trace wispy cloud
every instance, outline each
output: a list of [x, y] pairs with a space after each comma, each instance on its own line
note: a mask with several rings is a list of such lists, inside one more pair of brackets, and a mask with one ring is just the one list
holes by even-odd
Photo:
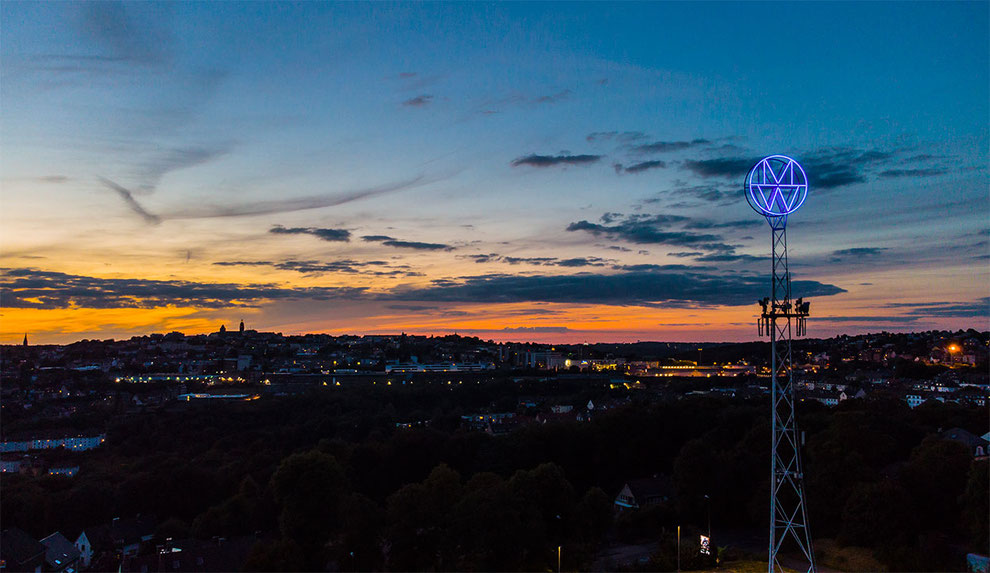
[[883, 307], [894, 309], [906, 309], [908, 315], [918, 318], [922, 317], [929, 318], [961, 317], [974, 319], [981, 318], [985, 320], [990, 316], [990, 297], [983, 297], [971, 302], [952, 302], [944, 301], [920, 303], [887, 303]]
[[308, 275], [319, 275], [329, 273], [357, 274], [384, 277], [406, 277], [423, 276], [422, 273], [414, 271], [407, 265], [396, 265], [383, 261], [358, 261], [350, 259], [342, 259], [333, 261], [300, 260], [274, 261], [221, 261], [212, 263], [218, 266], [268, 266], [280, 270], [297, 272]]
[[667, 153], [689, 149], [695, 147], [712, 144], [712, 141], [705, 139], [696, 139], [689, 141], [656, 141], [651, 143], [636, 145], [631, 148], [634, 152], [652, 154]]
[[[432, 286], [420, 288], [398, 288], [390, 293], [390, 297], [413, 301], [506, 303], [511, 302], [548, 302], [648, 306], [675, 306], [689, 304], [701, 306], [738, 305], [751, 304], [766, 292], [765, 278], [734, 275], [716, 275], [708, 276], [696, 273], [670, 273], [634, 272], [611, 275], [587, 274], [541, 276], [486, 275], [461, 279], [457, 281], [435, 281]], [[803, 296], [824, 296], [846, 292], [839, 287], [814, 281], [793, 281], [792, 287]]]
[[428, 94], [422, 94], [406, 100], [402, 102], [402, 105], [412, 107], [423, 107], [428, 105], [433, 102], [435, 96]]
[[743, 158], [721, 158], [697, 160], [687, 160], [682, 163], [682, 167], [691, 171], [695, 174], [702, 177], [735, 177], [741, 179], [747, 174], [751, 167], [759, 161], [760, 157], [745, 157]]
[[599, 161], [603, 157], [600, 155], [541, 155], [534, 154], [520, 157], [512, 161], [511, 165], [515, 167], [521, 166], [544, 167], [550, 167], [564, 165], [581, 165], [594, 163]]
[[349, 242], [352, 233], [348, 229], [320, 228], [309, 227], [303, 228], [287, 228], [280, 225], [275, 225], [268, 232], [275, 234], [307, 234], [315, 236], [323, 240], [333, 242]]
[[890, 178], [913, 177], [924, 177], [937, 176], [945, 174], [949, 171], [943, 168], [919, 168], [917, 169], [892, 169], [883, 171], [879, 173], [879, 177]]
[[204, 308], [224, 308], [256, 305], [265, 301], [281, 299], [308, 299], [351, 298], [363, 295], [366, 289], [358, 287], [311, 287], [287, 288], [272, 284], [245, 284], [211, 283], [176, 280], [158, 280], [119, 278], [102, 278], [25, 268], [3, 269], [0, 273], [0, 287], [5, 293], [0, 306], [10, 308], [54, 309], [65, 308], [157, 308], [169, 306], [184, 306]]
[[442, 250], [454, 250], [455, 247], [446, 244], [412, 241], [399, 240], [389, 236], [381, 235], [368, 235], [362, 236], [362, 240], [369, 242], [378, 242], [386, 246], [398, 248], [404, 248], [418, 250], [427, 250], [431, 251]]
[[563, 326], [522, 326], [518, 327], [505, 327], [500, 332], [527, 333], [564, 333], [572, 331], [569, 327]]
[[[886, 151], [875, 149], [861, 149], [846, 147], [828, 147], [801, 154], [798, 158], [808, 176], [810, 186], [820, 190], [829, 190], [867, 181], [880, 169], [898, 159], [900, 151]], [[686, 160], [681, 164], [682, 168], [688, 170], [701, 177], [731, 178], [741, 180], [761, 158], [756, 156], [733, 156], [708, 159]], [[923, 169], [890, 169], [879, 172], [881, 177], [904, 177], [923, 174], [914, 172], [935, 171], [939, 170], [927, 168]]]
[[147, 223], [153, 225], [159, 224], [163, 220], [159, 216], [149, 212], [133, 198], [131, 191], [108, 179], [98, 176], [98, 178], [104, 185], [118, 194], [132, 211], [137, 214]]
[[732, 252], [736, 247], [727, 243], [721, 235], [698, 233], [685, 229], [669, 230], [672, 225], [683, 227], [691, 224], [691, 220], [687, 217], [668, 215], [657, 215], [644, 217], [629, 217], [615, 224], [610, 225], [598, 224], [583, 220], [569, 224], [565, 230], [572, 232], [582, 231], [597, 236], [603, 236], [613, 240], [621, 240], [638, 244], [661, 244], [692, 247], [709, 251]]
[[645, 133], [637, 131], [627, 131], [625, 132], [612, 131], [608, 132], [593, 132], [586, 136], [586, 141], [591, 143], [617, 141], [621, 143], [630, 143], [643, 140], [647, 138]]
[[852, 323], [875, 324], [895, 324], [916, 322], [920, 318], [913, 316], [905, 316], [901, 315], [891, 316], [827, 316], [815, 317], [815, 319], [825, 322]]
[[157, 150], [147, 160], [140, 162], [137, 168], [137, 177], [141, 182], [141, 190], [150, 192], [154, 190], [166, 174], [206, 163], [229, 153], [230, 146], [226, 144], [221, 144], [210, 147], [204, 146], [195, 146]]
[[649, 161], [639, 162], [627, 166], [617, 163], [613, 166], [616, 172], [620, 174], [625, 173], [638, 173], [652, 169], [660, 169], [665, 168], [667, 164], [663, 161], [659, 160], [651, 160]]
[[136, 21], [128, 15], [124, 2], [91, 2], [83, 4], [82, 30], [103, 49], [102, 57], [120, 61], [128, 61], [144, 64], [157, 64], [163, 62], [168, 58], [166, 48], [169, 39], [162, 30], [138, 26]]
[[526, 257], [504, 256], [493, 253], [488, 254], [468, 255], [464, 257], [474, 260], [477, 263], [504, 263], [512, 265], [526, 264], [530, 265], [541, 266], [574, 267], [603, 267], [615, 262], [613, 259], [606, 259], [598, 257], [580, 257], [563, 259], [555, 257]]
[[857, 247], [845, 249], [837, 250], [832, 253], [832, 257], [836, 259], [840, 259], [844, 257], [870, 257], [878, 255], [888, 250], [887, 248], [875, 247]]
[[331, 195], [320, 195], [291, 199], [285, 199], [247, 203], [210, 206], [206, 205], [195, 208], [180, 209], [160, 214], [150, 213], [136, 201], [129, 190], [106, 178], [99, 177], [100, 181], [120, 195], [132, 210], [140, 215], [149, 223], [156, 223], [166, 220], [219, 218], [275, 214], [330, 207], [410, 189], [432, 183], [440, 179], [419, 176], [408, 180]]
[[564, 90], [554, 94], [539, 96], [534, 101], [539, 104], [551, 104], [559, 102], [568, 98], [571, 94], [571, 90]]

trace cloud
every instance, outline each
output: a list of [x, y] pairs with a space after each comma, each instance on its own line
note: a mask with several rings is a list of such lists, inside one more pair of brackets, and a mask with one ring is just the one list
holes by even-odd
[[682, 167], [691, 171], [697, 175], [703, 177], [736, 177], [742, 180], [753, 166], [762, 158], [721, 158], [701, 160], [687, 160], [682, 163]]
[[345, 229], [323, 228], [315, 228], [311, 227], [303, 228], [286, 228], [280, 225], [275, 225], [268, 232], [275, 234], [307, 234], [315, 236], [323, 240], [333, 242], [350, 242], [351, 232]]
[[[731, 306], [748, 305], [765, 295], [767, 285], [764, 277], [732, 275], [708, 276], [696, 273], [674, 273], [633, 272], [613, 275], [585, 274], [546, 276], [485, 275], [456, 280], [435, 281], [431, 286], [419, 288], [401, 287], [394, 289], [388, 296], [404, 300], [430, 302], [485, 302], [489, 303], [544, 302], [646, 306], [680, 306], [687, 304], [706, 306], [727, 305]], [[792, 289], [803, 297], [824, 296], [845, 292], [839, 287], [814, 281], [793, 281]]]
[[763, 257], [746, 254], [726, 253], [712, 253], [696, 257], [695, 260], [701, 262], [731, 262], [742, 261], [753, 262], [769, 260], [769, 257]]
[[434, 99], [434, 95], [424, 94], [405, 100], [401, 104], [405, 106], [416, 107], [423, 107], [432, 103]]
[[933, 318], [956, 317], [979, 319], [985, 319], [990, 316], [990, 297], [983, 297], [971, 302], [947, 302], [943, 301], [923, 303], [889, 303], [883, 306], [887, 308], [907, 308], [907, 314], [916, 317], [928, 317]]
[[190, 209], [181, 209], [159, 215], [148, 212], [133, 197], [131, 191], [108, 179], [99, 176], [100, 181], [120, 195], [131, 209], [143, 217], [147, 223], [155, 224], [164, 220], [173, 220], [219, 218], [275, 214], [330, 207], [401, 191], [432, 183], [440, 179], [419, 176], [412, 179], [333, 195], [320, 195], [291, 199], [283, 199], [240, 204], [211, 206], [206, 205]]
[[[734, 186], [728, 188], [723, 185], [711, 183], [696, 185], [690, 185], [681, 181], [675, 182], [676, 187], [669, 192], [676, 196], [684, 196], [712, 203], [725, 204], [737, 202], [742, 196], [742, 192], [741, 188]], [[643, 204], [656, 203], [661, 201], [660, 197], [643, 200]]]
[[142, 181], [141, 188], [145, 191], [153, 191], [166, 174], [209, 162], [228, 153], [230, 149], [230, 145], [219, 145], [212, 147], [205, 147], [201, 146], [169, 149], [157, 151], [152, 157], [141, 164], [139, 168], [138, 178]]
[[70, 181], [70, 177], [59, 175], [50, 175], [46, 176], [40, 176], [35, 179], [41, 182], [54, 184], [63, 183]]
[[82, 30], [103, 49], [103, 57], [117, 61], [128, 61], [141, 64], [159, 64], [168, 59], [165, 49], [168, 43], [160, 31], [139, 26], [135, 20], [129, 17], [124, 2], [90, 2], [83, 5]]
[[455, 247], [446, 244], [422, 242], [399, 240], [389, 236], [381, 235], [366, 235], [361, 238], [367, 242], [379, 242], [384, 245], [399, 248], [405, 248], [417, 250], [454, 250]]
[[658, 215], [644, 218], [630, 217], [616, 225], [604, 225], [592, 223], [584, 220], [569, 224], [566, 230], [570, 232], [584, 231], [596, 236], [604, 236], [613, 240], [621, 240], [638, 244], [662, 244], [693, 247], [711, 251], [719, 251], [732, 252], [735, 247], [725, 243], [723, 236], [712, 234], [700, 234], [685, 230], [665, 230], [660, 227], [668, 227], [674, 224], [683, 225], [690, 221], [686, 217], [667, 215]]
[[[79, 15], [75, 32], [83, 42], [79, 48], [86, 54], [70, 53], [52, 53], [31, 55], [27, 59], [30, 67], [41, 72], [60, 74], [109, 74], [131, 67], [159, 70], [172, 62], [171, 48], [174, 44], [171, 33], [163, 27], [149, 25], [150, 19], [139, 20], [131, 17], [127, 6], [121, 2], [86, 2], [78, 4]], [[156, 18], [155, 23], [161, 22], [164, 18]]]
[[644, 133], [636, 131], [620, 132], [613, 131], [609, 132], [594, 132], [586, 136], [586, 141], [590, 143], [610, 141], [617, 141], [623, 143], [629, 143], [642, 140], [647, 137]]
[[815, 317], [815, 320], [820, 320], [824, 322], [841, 322], [864, 323], [909, 323], [918, 321], [918, 317], [904, 316], [825, 316], [823, 317]]
[[335, 261], [291, 260], [279, 262], [269, 261], [221, 261], [212, 263], [218, 266], [268, 266], [281, 270], [298, 272], [303, 274], [314, 275], [329, 273], [337, 273], [358, 274], [376, 276], [410, 277], [415, 276], [423, 276], [422, 273], [412, 271], [408, 265], [391, 265], [384, 261], [357, 261], [349, 259], [344, 259]]
[[566, 267], [574, 267], [597, 266], [604, 266], [610, 261], [597, 257], [581, 257], [579, 258], [574, 258], [559, 260], [555, 262], [555, 266]]
[[883, 171], [879, 173], [879, 177], [888, 178], [915, 177], [923, 177], [938, 176], [947, 173], [947, 170], [943, 168], [920, 168], [916, 169], [892, 169]]
[[505, 327], [500, 332], [529, 333], [562, 333], [569, 332], [572, 330], [565, 326], [523, 326], [519, 327]]
[[[608, 275], [585, 273], [566, 275], [519, 276], [496, 274], [436, 280], [426, 287], [400, 286], [387, 291], [372, 293], [364, 287], [306, 287], [288, 288], [274, 284], [212, 283], [178, 280], [159, 280], [93, 277], [27, 268], [14, 268], [0, 271], [0, 288], [4, 293], [2, 307], [45, 309], [73, 308], [158, 308], [169, 306], [195, 307], [212, 309], [253, 306], [272, 300], [370, 300], [419, 306], [435, 306], [444, 302], [499, 303], [534, 302], [596, 304], [631, 306], [738, 306], [751, 304], [765, 294], [766, 286], [764, 277], [736, 275], [709, 275], [693, 272], [662, 272], [642, 271]], [[846, 291], [837, 286], [813, 281], [793, 281], [794, 292], [806, 297], [831, 295]], [[264, 261], [235, 263], [224, 264], [267, 265]]]
[[271, 284], [247, 284], [207, 283], [177, 280], [164, 280], [101, 278], [26, 268], [4, 269], [0, 275], [0, 288], [5, 293], [0, 306], [10, 308], [54, 309], [75, 308], [157, 308], [169, 306], [186, 306], [212, 309], [251, 306], [266, 301], [280, 299], [306, 299], [325, 300], [333, 298], [354, 298], [362, 296], [366, 290], [362, 287], [320, 287], [286, 288]]
[[704, 139], [696, 139], [689, 141], [657, 141], [652, 143], [637, 145], [632, 147], [633, 151], [641, 153], [649, 153], [651, 154], [675, 152], [703, 145], [709, 145], [711, 141]]
[[[853, 184], [866, 182], [869, 176], [879, 167], [896, 159], [896, 152], [842, 147], [829, 147], [809, 152], [798, 158], [808, 176], [810, 185], [814, 188], [822, 190], [829, 190]], [[709, 159], [683, 161], [682, 167], [702, 177], [708, 178], [712, 177], [742, 180], [750, 170], [761, 158], [754, 157], [735, 156]]]
[[413, 305], [411, 304], [391, 304], [386, 306], [386, 308], [396, 310], [405, 310], [415, 312], [419, 312], [437, 310], [440, 308], [436, 306]]
[[156, 225], [160, 223], [162, 219], [157, 215], [151, 213], [144, 209], [134, 198], [131, 191], [108, 179], [98, 176], [97, 178], [106, 186], [117, 193], [124, 201], [127, 206], [134, 212], [140, 216], [147, 224]]
[[497, 262], [506, 263], [511, 265], [528, 264], [542, 266], [572, 267], [582, 267], [591, 266], [602, 267], [615, 262], [614, 260], [595, 257], [580, 257], [576, 258], [562, 259], [555, 257], [522, 257], [504, 256], [493, 253], [488, 254], [468, 255], [465, 256], [477, 263], [492, 263]]
[[651, 160], [633, 164], [625, 167], [621, 164], [616, 163], [614, 167], [617, 173], [639, 173], [647, 170], [666, 167], [666, 163], [664, 161], [656, 160]]
[[855, 248], [843, 249], [834, 251], [832, 254], [833, 257], [838, 258], [850, 256], [854, 257], [875, 256], [880, 254], [888, 250], [887, 248], [871, 247], [857, 247]]
[[534, 167], [549, 167], [561, 165], [580, 165], [593, 163], [597, 162], [601, 159], [602, 155], [555, 155], [557, 156], [531, 154], [527, 156], [520, 157], [512, 161], [511, 166], [516, 167], [526, 165]]
[[554, 94], [537, 97], [534, 101], [539, 104], [553, 104], [568, 98], [572, 92], [569, 90], [564, 90], [555, 94]]
[[635, 264], [631, 265], [614, 265], [612, 269], [633, 272], [649, 272], [672, 271], [693, 271], [712, 270], [712, 267], [701, 267], [678, 264], [668, 264], [664, 265], [652, 264]]

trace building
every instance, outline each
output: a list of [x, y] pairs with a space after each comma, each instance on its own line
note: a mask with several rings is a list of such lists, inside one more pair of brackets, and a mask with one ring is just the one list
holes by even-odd
[[30, 572], [41, 573], [45, 564], [46, 547], [21, 529], [15, 528], [10, 528], [0, 531], [0, 567], [3, 571], [20, 572]]
[[638, 509], [658, 505], [671, 499], [673, 495], [673, 488], [668, 476], [654, 476], [649, 478], [641, 478], [627, 481], [614, 500], [614, 504], [618, 510]]
[[100, 446], [105, 440], [105, 435], [101, 434], [96, 436], [86, 437], [42, 438], [30, 440], [18, 441], [10, 441], [0, 442], [0, 453], [4, 453], [56, 448], [63, 447], [67, 450], [74, 451], [86, 451]]
[[45, 561], [48, 571], [59, 572], [73, 572], [77, 570], [80, 557], [80, 552], [66, 537], [59, 532], [56, 532], [39, 541], [46, 548], [45, 557]]
[[974, 458], [983, 458], [988, 456], [988, 447], [990, 447], [990, 442], [983, 438], [975, 435], [962, 428], [952, 428], [942, 432], [938, 435], [944, 439], [953, 440], [964, 444]]
[[80, 563], [83, 568], [89, 567], [97, 554], [112, 552], [114, 547], [112, 537], [111, 539], [108, 526], [104, 525], [100, 526], [88, 527], [82, 531], [74, 543], [75, 548], [80, 552]]

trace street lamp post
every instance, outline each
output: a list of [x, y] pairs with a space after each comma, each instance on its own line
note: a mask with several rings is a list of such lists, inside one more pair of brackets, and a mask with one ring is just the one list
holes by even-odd
[[709, 495], [706, 493], [704, 497], [706, 501], [707, 515], [707, 535], [711, 540], [711, 504]]

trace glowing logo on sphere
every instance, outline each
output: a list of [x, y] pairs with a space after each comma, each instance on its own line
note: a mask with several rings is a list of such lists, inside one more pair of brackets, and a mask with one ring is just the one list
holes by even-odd
[[794, 160], [782, 155], [772, 155], [762, 159], [751, 169], [746, 179], [746, 197], [751, 207], [760, 214], [769, 217], [778, 217], [785, 216], [797, 210], [807, 198], [808, 182], [804, 169]]

